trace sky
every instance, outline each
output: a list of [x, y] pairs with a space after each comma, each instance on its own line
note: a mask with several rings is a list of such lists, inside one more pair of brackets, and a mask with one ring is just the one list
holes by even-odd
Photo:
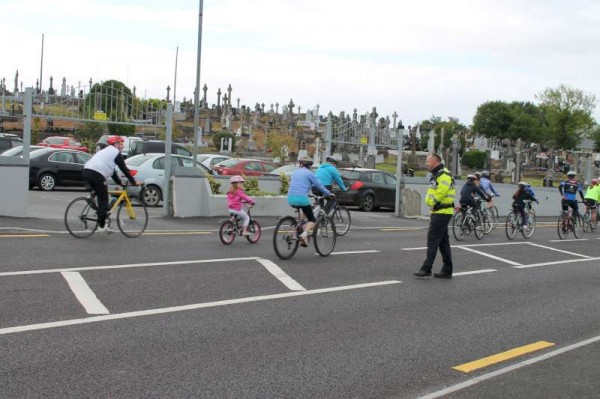
[[[592, 0], [423, 0], [417, 1], [393, 0], [205, 0], [0, 0], [0, 49], [0, 78], [5, 77], [7, 89], [13, 91], [16, 70], [24, 87], [35, 86], [40, 74], [42, 34], [45, 40], [41, 87], [48, 89], [50, 75], [54, 78], [54, 88], [59, 90], [64, 76], [67, 85], [84, 86], [91, 81], [118, 80], [133, 88], [139, 97], [166, 98], [168, 85], [178, 101], [193, 98], [196, 81], [200, 1], [203, 5], [200, 75], [200, 86], [208, 85], [207, 100], [216, 104], [218, 88], [225, 94], [228, 86], [232, 87], [232, 103], [251, 106], [257, 103], [284, 105], [291, 100], [304, 111], [318, 106], [320, 115], [339, 112], [366, 114], [375, 106], [380, 117], [391, 116], [395, 111], [406, 126], [434, 116], [458, 118], [464, 125], [470, 125], [479, 105], [493, 100], [537, 102], [536, 95], [546, 88], [565, 84], [600, 97], [600, 2]], [[600, 121], [597, 107], [593, 116]]]

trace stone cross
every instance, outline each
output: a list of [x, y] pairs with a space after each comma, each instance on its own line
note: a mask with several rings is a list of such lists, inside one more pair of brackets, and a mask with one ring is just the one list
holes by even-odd
[[274, 111], [274, 105], [272, 102], [270, 105], [270, 113], [272, 114]]
[[224, 93], [223, 98], [223, 104], [224, 108], [228, 108], [229, 103], [228, 100], [229, 98], [226, 93], [225, 95]]
[[136, 95], [136, 86], [133, 86], [133, 96], [135, 99]]
[[170, 91], [171, 89], [169, 84], [166, 89], [167, 90], [167, 94], [166, 101], [169, 102], [170, 100]]
[[393, 121], [393, 129], [396, 129], [397, 125], [396, 126], [396, 122], [398, 115], [396, 111], [394, 111], [393, 115], [392, 113]]
[[66, 79], [64, 76], [62, 80], [61, 91], [61, 96], [66, 96]]
[[219, 87], [217, 94], [218, 97], [217, 106], [219, 109], [221, 106], [221, 95], [222, 93]]
[[15, 76], [14, 83], [14, 94], [16, 95], [18, 91], [18, 78], [19, 74], [17, 69]]
[[54, 77], [50, 76], [50, 85], [49, 92], [51, 92], [52, 93], [54, 89], [53, 88], [53, 78]]
[[238, 96], [237, 101], [237, 109], [239, 113], [240, 105], [240, 99]]
[[204, 109], [207, 109], [207, 91], [208, 89], [206, 84], [205, 84], [202, 89], [204, 94], [203, 95], [203, 100], [202, 100], [204, 105]]
[[276, 110], [275, 108], [275, 113], [278, 114], [279, 103], [278, 102], [275, 104]]
[[265, 114], [264, 113], [265, 104], [263, 103], [261, 103], [261, 114]]
[[231, 105], [231, 96], [232, 88], [230, 83], [227, 89], [228, 95], [227, 99], [228, 97], [228, 103], [230, 107]]

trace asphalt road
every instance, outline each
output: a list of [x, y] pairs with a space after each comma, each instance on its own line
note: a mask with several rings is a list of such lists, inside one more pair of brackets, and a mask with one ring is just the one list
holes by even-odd
[[274, 256], [271, 241], [276, 218], [260, 218], [264, 236], [254, 245], [239, 239], [224, 247], [217, 237], [218, 218], [163, 219], [161, 209], [152, 209], [148, 233], [134, 240], [115, 233], [78, 240], [66, 233], [61, 218], [68, 201], [81, 193], [67, 190], [49, 193], [31, 192], [32, 219], [0, 218], [0, 397], [268, 398], [599, 398], [598, 365], [600, 346], [599, 234], [586, 234], [582, 240], [559, 241], [553, 224], [540, 223], [532, 239], [507, 241], [501, 226], [480, 242], [472, 236], [461, 242], [452, 241], [456, 276], [451, 280], [412, 278], [423, 260], [427, 220], [396, 219], [391, 212], [364, 213], [352, 211], [353, 227], [347, 236], [339, 238], [333, 255], [323, 259], [312, 248], [301, 248], [292, 260], [283, 261]]

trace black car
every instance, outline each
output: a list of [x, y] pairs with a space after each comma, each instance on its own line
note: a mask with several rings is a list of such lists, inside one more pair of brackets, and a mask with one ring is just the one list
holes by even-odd
[[340, 173], [345, 184], [349, 191], [345, 192], [336, 192], [336, 197], [340, 204], [357, 206], [364, 211], [372, 211], [380, 207], [395, 208], [396, 182], [396, 177], [389, 173], [380, 170], [359, 168], [348, 168], [346, 169], [341, 169]]
[[0, 153], [1, 153], [11, 148], [23, 145], [23, 141], [17, 135], [11, 134], [0, 133]]
[[53, 190], [58, 186], [84, 186], [83, 173], [84, 164], [91, 158], [90, 154], [81, 151], [55, 148], [47, 148], [31, 152], [29, 176], [29, 189], [37, 186], [40, 190], [47, 191]]
[[[136, 140], [131, 142], [129, 153], [130, 157], [138, 154], [157, 153], [164, 154], [166, 147], [166, 142], [161, 140]], [[172, 154], [181, 155], [190, 157], [192, 154], [188, 149], [181, 145], [176, 143], [172, 143], [172, 148], [171, 150]]]

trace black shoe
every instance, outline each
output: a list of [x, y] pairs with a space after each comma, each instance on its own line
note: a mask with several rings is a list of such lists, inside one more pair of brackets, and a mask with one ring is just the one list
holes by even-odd
[[452, 277], [452, 273], [440, 272], [438, 273], [434, 273], [433, 276], [435, 278], [447, 279], [451, 279]]
[[431, 271], [428, 271], [420, 270], [412, 274], [415, 276], [418, 277], [428, 277], [432, 275]]

